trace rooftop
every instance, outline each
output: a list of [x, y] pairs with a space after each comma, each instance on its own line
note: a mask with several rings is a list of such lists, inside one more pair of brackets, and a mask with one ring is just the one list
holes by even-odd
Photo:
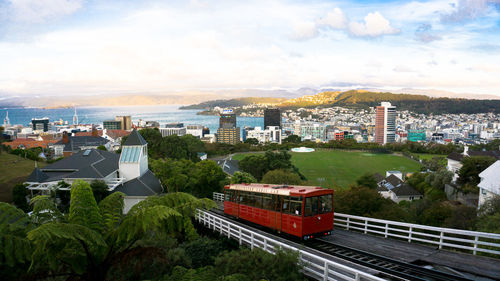
[[333, 190], [319, 187], [311, 186], [288, 185], [266, 184], [233, 184], [225, 187], [226, 189], [253, 192], [272, 194], [288, 196], [314, 195], [331, 194], [333, 193]]

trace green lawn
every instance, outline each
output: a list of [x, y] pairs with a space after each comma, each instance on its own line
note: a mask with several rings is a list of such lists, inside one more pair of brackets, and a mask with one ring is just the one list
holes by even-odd
[[375, 154], [367, 152], [361, 152], [339, 151], [334, 150], [332, 151], [319, 151], [308, 153], [297, 153], [291, 152], [293, 164], [299, 168], [300, 172], [306, 176], [310, 185], [318, 185], [324, 187], [337, 187], [344, 188], [355, 182], [358, 177], [366, 173], [373, 173], [377, 172], [385, 176], [385, 172], [389, 170], [398, 170], [404, 173], [419, 171], [421, 165], [417, 162], [402, 156], [391, 154]]
[[[391, 170], [398, 170], [404, 173], [419, 171], [421, 166], [418, 162], [403, 156], [392, 154], [377, 154], [365, 152], [331, 150], [329, 151], [319, 151], [308, 153], [300, 153], [290, 152], [292, 162], [308, 180], [306, 184], [311, 185], [318, 185], [324, 187], [335, 187], [344, 188], [355, 182], [358, 177], [366, 173], [373, 173], [377, 172], [384, 176], [386, 171]], [[240, 160], [250, 154], [237, 154], [231, 159]]]
[[447, 155], [433, 154], [416, 153], [413, 154], [420, 156], [418, 157], [423, 160], [425, 159], [426, 160], [430, 160], [435, 157], [441, 157], [446, 159]]
[[[18, 156], [2, 152], [0, 155], [0, 202], [12, 202], [12, 189], [14, 185], [18, 183], [22, 183], [33, 170], [34, 168], [34, 161], [27, 159], [22, 158]], [[46, 165], [44, 162], [39, 162], [37, 166], [42, 167]]]

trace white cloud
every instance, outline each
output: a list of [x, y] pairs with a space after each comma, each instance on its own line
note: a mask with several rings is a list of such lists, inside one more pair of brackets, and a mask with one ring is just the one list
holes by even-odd
[[400, 30], [391, 26], [389, 21], [385, 18], [378, 12], [373, 12], [375, 13], [370, 13], [364, 18], [364, 22], [349, 22], [349, 31], [352, 35], [362, 37], [366, 36], [373, 37], [384, 35], [396, 34], [400, 33]]
[[332, 12], [328, 12], [326, 16], [319, 19], [317, 21], [318, 26], [324, 26], [329, 27], [335, 29], [344, 29], [347, 27], [348, 21], [347, 17], [344, 15], [343, 11], [339, 8], [335, 8]]
[[83, 0], [10, 0], [6, 7], [6, 14], [8, 19], [15, 22], [38, 23], [44, 22], [48, 20], [55, 19], [72, 14], [82, 7]]
[[445, 13], [441, 15], [441, 20], [444, 22], [460, 22], [473, 19], [482, 16], [487, 12], [489, 8], [488, 3], [493, 3], [498, 1], [484, 0], [460, 0], [455, 4], [453, 5], [454, 9], [451, 13]]
[[303, 22], [298, 22], [294, 23], [293, 28], [294, 31], [292, 35], [292, 38], [296, 40], [305, 40], [313, 38], [317, 36], [318, 32], [317, 27], [315, 23], [311, 22], [301, 21]]

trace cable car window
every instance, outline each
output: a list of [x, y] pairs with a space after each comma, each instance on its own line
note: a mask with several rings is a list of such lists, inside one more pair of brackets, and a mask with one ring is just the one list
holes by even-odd
[[246, 192], [240, 192], [240, 204], [247, 205], [248, 203], [248, 193]]
[[318, 197], [307, 197], [305, 201], [305, 205], [304, 214], [306, 216], [313, 216], [317, 214], [318, 212]]
[[223, 200], [228, 201], [232, 201], [230, 200], [232, 191], [230, 190], [225, 190], [225, 199]]
[[289, 201], [289, 197], [285, 197], [284, 195], [282, 203], [282, 212], [285, 213], [289, 213], [289, 207], [290, 203]]
[[272, 198], [270, 194], [263, 194], [262, 197], [262, 206], [263, 208], [269, 210], [273, 210], [274, 208], [272, 207], [274, 207], [272, 203]]
[[254, 207], [258, 208], [262, 208], [262, 194], [258, 193], [257, 193], [252, 194], [254, 195]]
[[301, 216], [302, 212], [302, 202], [300, 197], [284, 197], [283, 204], [283, 213]]
[[236, 191], [232, 191], [231, 200], [233, 202], [237, 203], [238, 201], [238, 192]]
[[324, 195], [319, 197], [320, 201], [320, 210], [319, 208], [320, 213], [327, 213], [332, 212], [333, 206], [332, 196], [331, 194], [329, 195]]

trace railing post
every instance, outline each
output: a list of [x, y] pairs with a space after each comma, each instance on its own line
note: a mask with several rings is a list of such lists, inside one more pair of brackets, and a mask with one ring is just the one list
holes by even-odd
[[239, 244], [241, 247], [242, 243], [242, 231], [241, 227], [238, 229], [239, 233]]
[[254, 235], [252, 231], [251, 233], [251, 250], [255, 249], [254, 248]]
[[442, 230], [440, 233], [439, 248], [440, 249], [442, 249], [442, 246], [444, 235]]
[[347, 216], [346, 226], [346, 230], [349, 230], [350, 220], [349, 216], [348, 218]]
[[264, 239], [264, 246], [263, 247], [264, 251], [267, 251], [267, 239]]
[[411, 242], [412, 236], [412, 231], [413, 227], [410, 226], [409, 231], [408, 243], [409, 242]]
[[388, 236], [388, 223], [386, 223], [385, 226], [385, 236], [383, 237], [387, 238]]
[[328, 275], [329, 271], [328, 267], [328, 263], [326, 260], [324, 263], [324, 274], [323, 279], [324, 281], [328, 281]]
[[476, 234], [474, 241], [474, 246], [473, 255], [476, 255], [477, 251], [476, 249], [478, 248], [478, 242], [479, 238]]
[[365, 218], [364, 231], [364, 233], [367, 234], [368, 222]]

